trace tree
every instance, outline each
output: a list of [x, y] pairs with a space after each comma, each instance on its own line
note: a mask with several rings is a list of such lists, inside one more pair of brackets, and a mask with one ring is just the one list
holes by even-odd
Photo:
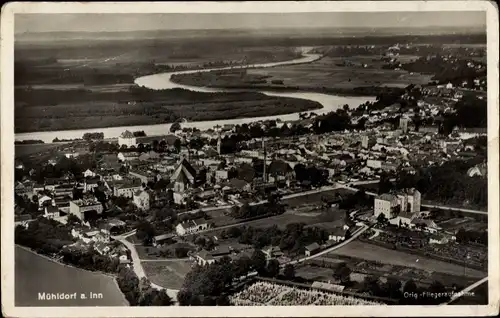
[[174, 142], [174, 147], [178, 153], [179, 151], [180, 153], [181, 147], [181, 143], [180, 139], [176, 139]]
[[295, 270], [292, 264], [286, 264], [284, 270], [284, 275], [285, 279], [289, 280], [293, 280], [295, 277]]
[[412, 294], [417, 293], [418, 289], [416, 284], [414, 280], [412, 279], [411, 279], [407, 281], [406, 282], [403, 287], [403, 293], [406, 294]]
[[385, 226], [386, 225], [388, 221], [387, 218], [384, 213], [380, 213], [377, 218], [377, 223], [382, 226]]
[[180, 305], [183, 306], [189, 306], [192, 304], [193, 296], [192, 292], [189, 291], [184, 289], [182, 289], [178, 292], [177, 297], [177, 299]]
[[74, 224], [80, 224], [81, 222], [79, 218], [73, 214], [69, 214], [67, 220], [67, 224], [71, 225]]
[[181, 130], [181, 126], [180, 123], [176, 122], [172, 124], [170, 128], [170, 132], [174, 133], [175, 132], [179, 130]]
[[400, 299], [401, 295], [401, 290], [402, 284], [399, 280], [392, 278], [388, 278], [387, 282], [385, 283], [383, 287], [384, 291], [384, 294], [393, 299]]
[[271, 259], [268, 263], [266, 268], [267, 276], [274, 278], [278, 276], [280, 268], [280, 266], [279, 262], [275, 259]]
[[380, 295], [380, 290], [379, 281], [377, 277], [369, 276], [365, 276], [364, 280], [363, 281], [363, 291], [368, 292], [373, 295], [375, 296]]
[[335, 269], [334, 276], [335, 278], [341, 281], [342, 284], [346, 284], [350, 282], [350, 275], [352, 271], [351, 270], [347, 265], [346, 263], [342, 263]]
[[252, 182], [255, 176], [255, 172], [254, 168], [250, 164], [244, 163], [238, 167], [237, 172], [238, 178], [244, 180], [248, 182]]
[[250, 271], [252, 264], [252, 262], [250, 258], [246, 256], [242, 256], [233, 263], [233, 267], [234, 275], [237, 278], [246, 275]]
[[260, 276], [264, 273], [265, 273], [266, 267], [266, 263], [267, 263], [265, 254], [261, 251], [259, 250], [255, 250], [252, 255], [251, 260], [252, 267], [257, 271]]

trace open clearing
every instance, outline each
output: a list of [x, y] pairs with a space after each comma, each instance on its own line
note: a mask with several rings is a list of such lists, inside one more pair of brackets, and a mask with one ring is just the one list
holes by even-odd
[[[408, 267], [411, 267], [423, 270], [439, 272], [454, 275], [464, 275], [464, 267], [458, 265], [436, 260], [422, 256], [409, 254], [401, 251], [386, 249], [373, 244], [369, 244], [358, 241], [354, 241], [328, 254], [329, 255], [344, 255], [368, 260], [377, 261], [386, 264], [391, 264]], [[485, 273], [477, 270], [467, 268], [465, 271], [466, 276], [481, 278], [487, 275]]]
[[56, 148], [62, 144], [60, 143], [51, 143], [49, 144], [19, 144], [15, 145], [15, 157], [20, 157], [27, 156], [41, 152], [47, 151]]
[[[313, 63], [289, 66], [284, 66], [267, 69], [263, 69], [249, 70], [247, 74], [265, 76], [271, 76], [267, 79], [270, 83], [273, 80], [283, 80], [284, 86], [297, 86], [306, 88], [310, 87], [345, 88], [349, 88], [367, 86], [380, 86], [405, 87], [411, 83], [416, 84], [427, 84], [430, 80], [432, 76], [419, 74], [415, 73], [411, 74], [403, 70], [393, 70], [380, 68], [385, 63], [380, 60], [380, 56], [374, 55], [372, 56], [355, 56], [343, 58], [336, 58], [326, 57]], [[417, 58], [416, 56], [399, 57], [402, 62], [407, 62]], [[342, 62], [352, 63], [352, 66], [339, 66]], [[366, 63], [366, 67], [362, 66]]]
[[191, 261], [173, 261], [171, 262], [142, 262], [142, 265], [150, 281], [162, 287], [172, 289], [181, 289], [186, 274], [190, 272], [192, 263]]

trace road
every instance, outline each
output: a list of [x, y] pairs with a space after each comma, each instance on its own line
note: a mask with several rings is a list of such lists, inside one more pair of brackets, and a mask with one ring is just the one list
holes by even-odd
[[[133, 269], [139, 279], [143, 278], [143, 277], [147, 278], [146, 274], [142, 266], [140, 258], [134, 245], [130, 242], [126, 240], [127, 237], [135, 234], [135, 231], [131, 231], [125, 235], [117, 236], [112, 236], [112, 238], [122, 243], [131, 251], [131, 255], [133, 264]], [[175, 301], [177, 301], [177, 296], [178, 290], [165, 288], [156, 284], [151, 282], [151, 287], [160, 290], [165, 289], [169, 297], [170, 297]]]
[[[437, 205], [421, 204], [421, 207], [439, 209], [446, 210], [457, 211], [465, 213], [477, 214], [488, 215], [488, 212], [484, 211], [453, 207], [447, 206]], [[337, 184], [338, 188], [343, 188], [347, 190], [354, 191], [358, 191], [361, 189], [351, 187], [351, 186], [343, 184]], [[376, 196], [379, 195], [373, 192], [365, 191], [366, 194], [372, 196]]]
[[290, 264], [294, 265], [295, 264], [301, 263], [314, 258], [324, 255], [342, 247], [348, 244], [354, 240], [371, 227], [365, 225], [364, 227], [356, 232], [347, 240], [346, 240], [339, 244], [324, 250], [320, 252], [310, 256], [296, 260], [281, 264], [280, 266], [283, 267], [286, 265]]
[[[290, 199], [303, 196], [334, 190], [340, 187], [336, 186], [326, 186], [316, 189], [303, 192], [296, 193], [285, 195], [280, 199], [283, 200]], [[219, 206], [203, 208], [193, 210], [179, 213], [178, 215], [187, 214], [191, 214], [196, 213], [201, 211], [206, 212], [216, 211], [221, 210], [230, 209], [235, 205], [222, 205], [224, 206]], [[248, 203], [250, 206], [254, 206], [263, 204], [267, 203], [267, 200], [260, 200], [262, 201]]]
[[174, 262], [185, 261], [189, 261], [189, 258], [159, 258], [157, 259], [141, 259], [141, 262]]
[[447, 305], [451, 303], [465, 295], [477, 287], [486, 282], [487, 282], [488, 278], [489, 277], [486, 277], [476, 282], [465, 288], [461, 291], [457, 293], [453, 294], [453, 295], [449, 301], [443, 304], [443, 305]]

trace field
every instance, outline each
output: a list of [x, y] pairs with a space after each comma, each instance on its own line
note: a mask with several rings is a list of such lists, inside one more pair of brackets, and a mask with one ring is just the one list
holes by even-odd
[[[432, 76], [416, 74], [411, 74], [403, 70], [399, 71], [386, 69], [380, 69], [383, 64], [380, 60], [380, 56], [372, 55], [374, 56], [354, 56], [346, 58], [332, 58], [328, 57], [309, 64], [287, 66], [261, 70], [251, 70], [247, 73], [252, 74], [270, 76], [269, 80], [283, 80], [284, 85], [297, 86], [306, 88], [313, 87], [344, 88], [349, 88], [367, 86], [378, 86], [405, 87], [411, 83], [416, 84], [427, 84]], [[402, 63], [418, 58], [414, 56], [403, 57], [399, 58]], [[347, 63], [352, 63], [352, 66], [340, 66], [336, 64]], [[366, 63], [366, 67], [362, 66]]]
[[190, 250], [194, 250], [194, 245], [189, 243], [179, 242], [178, 243], [174, 243], [165, 247], [157, 248], [152, 246], [134, 245], [137, 251], [140, 259], [158, 259], [173, 258], [177, 258], [175, 255], [175, 248], [186, 248]]
[[379, 305], [380, 303], [373, 302], [348, 296], [344, 296], [315, 290], [300, 289], [284, 285], [275, 284], [266, 282], [257, 282], [245, 288], [243, 291], [242, 291], [230, 297], [230, 301], [233, 305], [240, 306], [259, 306], [266, 305], [283, 306], [320, 305]]
[[[218, 87], [233, 87], [244, 86], [248, 87], [287, 88], [310, 90], [336, 90], [344, 92], [363, 87], [405, 87], [410, 84], [428, 84], [433, 76], [414, 73], [409, 73], [403, 70], [381, 69], [384, 64], [376, 54], [369, 56], [353, 56], [346, 58], [334, 57], [325, 57], [312, 63], [282, 66], [263, 69], [251, 69], [244, 71], [215, 71], [202, 73], [178, 75], [173, 80], [179, 83]], [[401, 63], [409, 62], [418, 58], [417, 56], [399, 56]]]
[[347, 195], [353, 192], [345, 189], [339, 188], [338, 189], [308, 194], [292, 198], [284, 199], [281, 201], [289, 207], [293, 207], [300, 206], [306, 204], [317, 203], [321, 203], [322, 198], [330, 199], [334, 199], [338, 195], [342, 196]]
[[465, 275], [469, 277], [482, 278], [487, 275], [480, 271], [468, 268], [464, 272], [464, 267], [459, 265], [449, 263], [432, 259], [422, 256], [409, 254], [401, 251], [387, 249], [372, 244], [368, 244], [358, 241], [353, 241], [345, 246], [334, 251], [328, 254], [335, 258], [338, 255], [347, 256], [374, 261], [378, 261], [384, 264], [390, 264], [419, 269], [425, 271], [436, 272], [453, 275], [461, 276]]
[[[127, 306], [128, 304], [120, 290], [114, 278], [103, 274], [90, 272], [72, 267], [59, 264], [17, 246], [15, 252], [15, 306], [22, 306]], [[38, 294], [43, 292], [48, 293], [77, 293], [78, 297], [74, 300], [38, 300]], [[102, 293], [102, 299], [79, 299], [82, 292], [88, 296], [90, 292], [95, 293]]]
[[172, 289], [180, 289], [183, 283], [185, 275], [190, 272], [192, 263], [191, 261], [156, 261], [144, 262], [143, 260], [142, 265], [146, 274], [151, 281], [152, 282], [162, 287]]
[[60, 144], [56, 144], [53, 143], [49, 144], [19, 144], [15, 145], [15, 157], [21, 157], [28, 156], [41, 152], [43, 152], [54, 149], [62, 145]]

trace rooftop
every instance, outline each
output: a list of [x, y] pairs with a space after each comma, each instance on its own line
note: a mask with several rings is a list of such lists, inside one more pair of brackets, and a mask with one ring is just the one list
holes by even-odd
[[86, 198], [84, 199], [74, 200], [70, 202], [72, 202], [80, 207], [87, 206], [97, 205], [102, 204], [94, 198]]
[[129, 132], [131, 131], [126, 130], [126, 131], [122, 133], [120, 137], [123, 138], [135, 138], [133, 134], [134, 133]]

